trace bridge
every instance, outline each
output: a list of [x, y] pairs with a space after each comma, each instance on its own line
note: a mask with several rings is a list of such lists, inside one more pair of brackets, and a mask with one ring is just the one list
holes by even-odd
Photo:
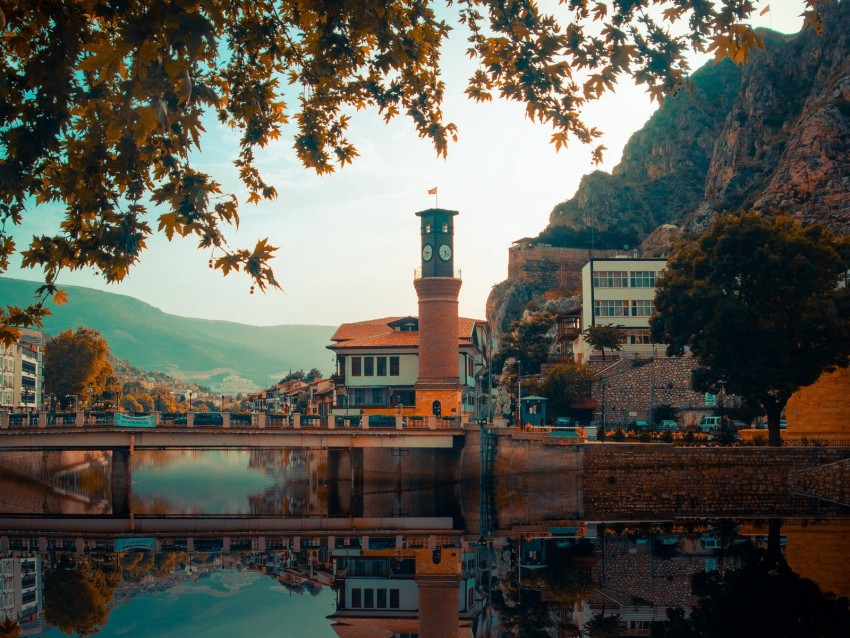
[[43, 412], [31, 415], [15, 415], [0, 411], [0, 450], [48, 450], [181, 449], [284, 448], [307, 449], [408, 448], [452, 449], [456, 440], [463, 441], [464, 431], [456, 422], [430, 420], [409, 421], [400, 416], [371, 419], [365, 416], [354, 421], [344, 420], [340, 428], [334, 419], [312, 415], [220, 414], [217, 422], [209, 423], [193, 413], [165, 418], [158, 414], [150, 416], [150, 426], [141, 423], [117, 425], [113, 413], [89, 414], [81, 412], [58, 415]]

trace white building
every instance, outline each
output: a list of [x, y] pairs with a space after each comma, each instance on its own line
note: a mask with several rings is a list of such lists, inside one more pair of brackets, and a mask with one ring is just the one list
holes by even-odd
[[43, 607], [43, 591], [41, 558], [37, 556], [7, 556], [0, 559], [0, 602], [3, 606], [0, 610], [0, 615], [16, 621], [22, 626], [28, 623], [39, 621], [42, 617]]
[[42, 405], [43, 385], [43, 354], [41, 333], [24, 329], [18, 342], [10, 346], [0, 346], [0, 409], [17, 410], [21, 411], [38, 409]]
[[[626, 336], [622, 352], [633, 354], [663, 354], [664, 346], [650, 343], [649, 320], [654, 311], [655, 284], [658, 276], [666, 266], [666, 259], [639, 259], [624, 257], [591, 260], [582, 268], [582, 311], [581, 326], [582, 330], [598, 325], [614, 325], [624, 330]], [[592, 350], [580, 335], [574, 345], [574, 351], [577, 359], [587, 361]]]

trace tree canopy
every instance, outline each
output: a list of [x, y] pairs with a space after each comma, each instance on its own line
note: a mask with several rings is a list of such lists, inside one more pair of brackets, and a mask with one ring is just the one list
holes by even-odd
[[613, 351], [619, 351], [626, 334], [623, 329], [612, 324], [606, 325], [594, 325], [590, 326], [583, 332], [583, 336], [588, 345], [595, 351], [601, 352], [603, 359], [605, 359], [605, 349]]
[[507, 333], [502, 336], [498, 354], [501, 359], [514, 358], [520, 362], [520, 374], [538, 374], [541, 364], [547, 360], [550, 347], [554, 339], [548, 334], [555, 324], [555, 315], [547, 311], [528, 312], [524, 317], [511, 324]]
[[75, 395], [80, 406], [86, 401], [90, 402], [93, 397], [101, 394], [109, 387], [113, 377], [113, 370], [110, 360], [109, 345], [98, 331], [88, 328], [80, 327], [75, 331], [67, 330], [47, 342], [44, 349], [44, 380], [46, 393], [55, 395], [60, 402], [66, 402], [66, 396]]
[[850, 354], [850, 288], [843, 285], [850, 270], [850, 239], [837, 237], [818, 225], [803, 226], [790, 216], [768, 217], [747, 211], [736, 215], [721, 215], [703, 235], [680, 244], [657, 282], [655, 302], [656, 315], [650, 321], [654, 341], [668, 344], [668, 355], [682, 355], [688, 348], [698, 362], [692, 376], [695, 389], [716, 392], [719, 388], [760, 405], [767, 415], [770, 443], [778, 446], [781, 413], [792, 394], [801, 387], [814, 383], [822, 372], [847, 365]]
[[106, 574], [90, 557], [79, 557], [75, 559], [63, 554], [56, 558], [55, 562], [47, 567], [44, 574], [44, 615], [47, 622], [69, 635], [76, 633], [79, 637], [96, 635], [107, 622], [110, 611], [109, 607], [118, 578], [115, 574]]
[[[269, 263], [277, 249], [262, 238], [251, 248], [231, 247], [222, 227], [239, 223], [239, 200], [223, 191], [215, 177], [193, 168], [192, 153], [203, 149], [205, 116], [213, 116], [237, 132], [241, 145], [233, 162], [251, 203], [277, 196], [255, 165], [255, 151], [279, 139], [287, 125], [293, 125], [292, 145], [303, 166], [325, 174], [351, 162], [359, 154], [347, 135], [350, 110], [371, 108], [388, 120], [404, 113], [441, 156], [446, 154], [457, 127], [444, 119], [441, 50], [453, 27], [465, 29], [469, 54], [477, 63], [465, 93], [481, 102], [497, 97], [523, 103], [530, 119], [553, 126], [552, 142], [558, 149], [574, 139], [590, 144], [601, 132], [583, 122], [583, 109], [629, 76], [658, 99], [686, 83], [688, 51], [704, 50], [742, 62], [762, 40], [746, 22], [755, 10], [754, 2], [679, 0], [570, 0], [551, 15], [529, 0], [464, 0], [441, 7], [431, 0], [138, 0], [32, 0], [25, 3], [0, 1], [0, 274], [19, 249], [24, 267], [42, 268], [46, 281], [27, 308], [7, 307], [0, 315], [0, 340], [14, 340], [16, 326], [40, 325], [46, 299], [66, 301], [56, 282], [61, 269], [92, 268], [112, 283], [125, 278], [154, 233], [196, 238], [200, 247], [211, 252], [210, 265], [225, 274], [243, 270], [260, 289], [280, 287]], [[26, 248], [17, 247], [13, 230], [33, 208], [51, 202], [64, 208], [64, 219], [56, 233], [35, 236]], [[807, 23], [820, 27], [815, 0], [808, 0]]]

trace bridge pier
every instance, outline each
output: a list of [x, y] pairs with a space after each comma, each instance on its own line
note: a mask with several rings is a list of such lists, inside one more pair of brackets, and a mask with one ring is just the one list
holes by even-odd
[[118, 516], [129, 516], [131, 510], [130, 506], [131, 500], [131, 485], [130, 450], [125, 448], [120, 448], [112, 451], [111, 477], [112, 507], [112, 514]]

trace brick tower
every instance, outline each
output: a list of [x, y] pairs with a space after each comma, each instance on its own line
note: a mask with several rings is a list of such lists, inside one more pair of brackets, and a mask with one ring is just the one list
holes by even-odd
[[414, 284], [418, 296], [419, 314], [419, 371], [415, 386], [417, 414], [434, 414], [445, 417], [452, 416], [459, 417], [461, 408], [461, 393], [459, 373], [458, 324], [458, 297], [462, 281], [455, 277], [453, 262], [453, 218], [458, 212], [434, 208], [415, 213], [421, 219], [421, 276], [415, 279]]

